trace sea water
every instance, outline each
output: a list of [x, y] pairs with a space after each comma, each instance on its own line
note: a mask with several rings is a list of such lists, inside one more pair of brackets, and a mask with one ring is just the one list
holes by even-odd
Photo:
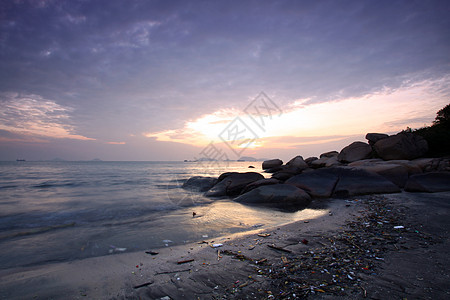
[[[194, 162], [106, 162], [100, 161], [78, 162], [0, 162], [0, 269], [71, 260], [165, 247], [199, 241], [233, 233], [274, 226], [308, 217], [310, 210], [288, 211], [239, 204], [227, 198], [219, 199], [210, 199], [197, 192], [188, 191], [182, 188], [182, 183], [192, 176], [217, 176], [224, 172], [261, 172], [261, 162], [225, 162], [216, 165]], [[250, 164], [256, 168], [249, 169]]]

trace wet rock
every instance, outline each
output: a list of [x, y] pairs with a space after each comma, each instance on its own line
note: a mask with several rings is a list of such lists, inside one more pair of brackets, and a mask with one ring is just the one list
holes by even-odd
[[369, 145], [373, 146], [377, 141], [384, 139], [388, 137], [389, 137], [389, 135], [380, 133], [367, 133], [365, 137], [368, 141]]
[[309, 193], [312, 197], [316, 198], [321, 197], [330, 197], [332, 194], [336, 184], [338, 180], [338, 174], [335, 172], [328, 169], [322, 169], [293, 176], [284, 183], [288, 184], [293, 185], [304, 190]]
[[297, 174], [299, 174], [300, 173], [294, 170], [284, 169], [277, 172], [273, 173], [272, 178], [282, 181], [284, 181], [288, 179]]
[[205, 196], [212, 197], [232, 196], [239, 195], [244, 188], [249, 184], [258, 180], [265, 179], [261, 174], [255, 172], [251, 172], [241, 173], [232, 172], [222, 174], [219, 178], [220, 181], [205, 193]]
[[347, 146], [342, 149], [338, 156], [338, 160], [342, 162], [352, 162], [364, 159], [370, 158], [372, 154], [372, 148], [369, 144], [357, 141], [358, 142], [354, 142]]
[[183, 184], [182, 188], [194, 191], [204, 192], [210, 189], [217, 182], [217, 178], [200, 176], [195, 176], [190, 178]]
[[265, 169], [263, 170], [274, 168], [282, 165], [283, 163], [283, 161], [279, 159], [270, 159], [272, 160], [267, 160], [262, 163], [262, 169]]
[[437, 192], [450, 191], [450, 172], [431, 172], [429, 173], [417, 174], [410, 177], [407, 182], [405, 186], [405, 191], [416, 192]]
[[267, 173], [273, 173], [283, 170], [283, 166], [277, 166], [279, 167], [275, 167], [265, 170], [263, 170]]
[[402, 132], [397, 134], [380, 140], [375, 143], [373, 147], [376, 152], [382, 159], [387, 160], [409, 160], [417, 158], [423, 156], [428, 150], [428, 145], [426, 140], [420, 136], [405, 132]]
[[234, 199], [235, 201], [243, 203], [264, 204], [273, 204], [307, 206], [311, 201], [310, 195], [304, 191], [292, 185], [284, 184], [278, 184], [274, 185], [268, 185], [259, 187]]
[[264, 179], [258, 180], [249, 184], [242, 190], [241, 194], [243, 194], [252, 190], [258, 187], [266, 185], [271, 185], [280, 183], [280, 181], [274, 178], [269, 178], [271, 179], [266, 178]]

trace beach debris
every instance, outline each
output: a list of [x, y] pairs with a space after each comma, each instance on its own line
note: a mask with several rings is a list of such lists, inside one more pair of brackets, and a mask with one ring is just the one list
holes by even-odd
[[200, 244], [208, 244], [208, 242], [203, 240], [203, 241], [197, 243]]
[[[400, 223], [404, 228], [413, 227], [406, 223], [407, 207], [396, 205], [385, 196], [371, 195], [364, 199], [358, 198], [358, 215], [352, 220], [347, 222], [345, 226], [332, 233], [322, 233], [305, 239], [310, 241], [307, 251], [285, 255], [281, 255], [280, 260], [253, 260], [256, 276], [269, 284], [261, 286], [258, 291], [266, 293], [264, 298], [268, 300], [267, 294], [272, 295], [277, 299], [291, 299], [315, 297], [319, 293], [345, 298], [351, 297], [364, 298], [369, 297], [368, 292], [362, 286], [369, 276], [377, 275], [377, 268], [384, 262], [384, 252], [415, 247], [424, 247], [435, 242], [437, 238], [415, 230], [391, 230]], [[273, 249], [291, 253], [286, 247], [293, 244], [283, 245], [282, 247], [272, 244], [267, 246]], [[297, 244], [302, 242], [303, 237], [297, 240]], [[310, 240], [314, 237], [314, 243]], [[261, 263], [267, 261], [266, 265]]]
[[168, 296], [165, 296], [159, 299], [160, 300], [170, 300], [172, 299]]
[[208, 236], [209, 235], [206, 234], [202, 235], [202, 238], [208, 238]]
[[170, 274], [176, 273], [183, 272], [189, 272], [192, 270], [190, 269], [184, 269], [182, 270], [167, 271], [159, 272], [155, 273], [154, 275]]
[[267, 246], [273, 249], [289, 253], [292, 253], [292, 251], [281, 247], [279, 247], [273, 244], [271, 244], [267, 245]]
[[212, 244], [211, 247], [214, 248], [222, 247], [224, 245], [221, 243], [215, 243], [217, 244]]
[[260, 237], [268, 237], [272, 235], [269, 233], [261, 233], [257, 235]]
[[186, 260], [178, 261], [177, 264], [182, 264], [192, 262], [195, 260], [193, 259], [188, 259]]
[[162, 241], [164, 242], [162, 243], [165, 243], [165, 246], [168, 247], [169, 245], [169, 243], [173, 243], [173, 241], [167, 239]]
[[[110, 245], [110, 249], [111, 247], [113, 251], [116, 252], [123, 252], [127, 250], [127, 248], [117, 247], [113, 245]], [[111, 254], [111, 251], [110, 252]]]
[[220, 249], [218, 249], [217, 255], [217, 259], [219, 262], [220, 258], [222, 258], [221, 254], [220, 256]]
[[149, 250], [149, 251], [145, 251], [146, 254], [154, 255], [158, 255], [160, 253], [155, 251]]
[[137, 285], [132, 288], [136, 289], [140, 288], [153, 284], [154, 282], [155, 281], [150, 281], [148, 282], [147, 282]]
[[305, 244], [306, 245], [310, 242], [306, 239], [302, 239], [301, 243]]
[[305, 220], [304, 223], [309, 223], [309, 221], [307, 220]]
[[263, 226], [265, 225], [260, 223], [258, 224], [252, 225], [253, 228], [258, 228]]
[[192, 213], [193, 218], [198, 214], [195, 212]]
[[394, 229], [404, 229], [405, 227], [400, 225], [398, 226], [394, 226]]

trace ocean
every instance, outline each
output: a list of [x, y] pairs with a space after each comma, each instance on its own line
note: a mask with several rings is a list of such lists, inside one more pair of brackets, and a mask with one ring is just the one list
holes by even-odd
[[[91, 257], [154, 249], [200, 241], [234, 233], [275, 226], [307, 218], [318, 212], [313, 209], [288, 211], [264, 207], [242, 205], [226, 198], [217, 200], [204, 197], [201, 193], [190, 192], [181, 188], [182, 183], [193, 175], [217, 176], [224, 172], [262, 172], [261, 162], [230, 162], [209, 166], [196, 162], [105, 162], [101, 161], [71, 162], [62, 161], [48, 162], [20, 162], [0, 162], [0, 268], [2, 269], [76, 260]], [[256, 168], [249, 169], [250, 164]]]

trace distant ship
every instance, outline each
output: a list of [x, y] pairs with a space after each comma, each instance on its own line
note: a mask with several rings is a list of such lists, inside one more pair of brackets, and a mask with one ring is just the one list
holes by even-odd
[[16, 159], [16, 161], [19, 161], [17, 162], [22, 161], [27, 161], [24, 159]]

